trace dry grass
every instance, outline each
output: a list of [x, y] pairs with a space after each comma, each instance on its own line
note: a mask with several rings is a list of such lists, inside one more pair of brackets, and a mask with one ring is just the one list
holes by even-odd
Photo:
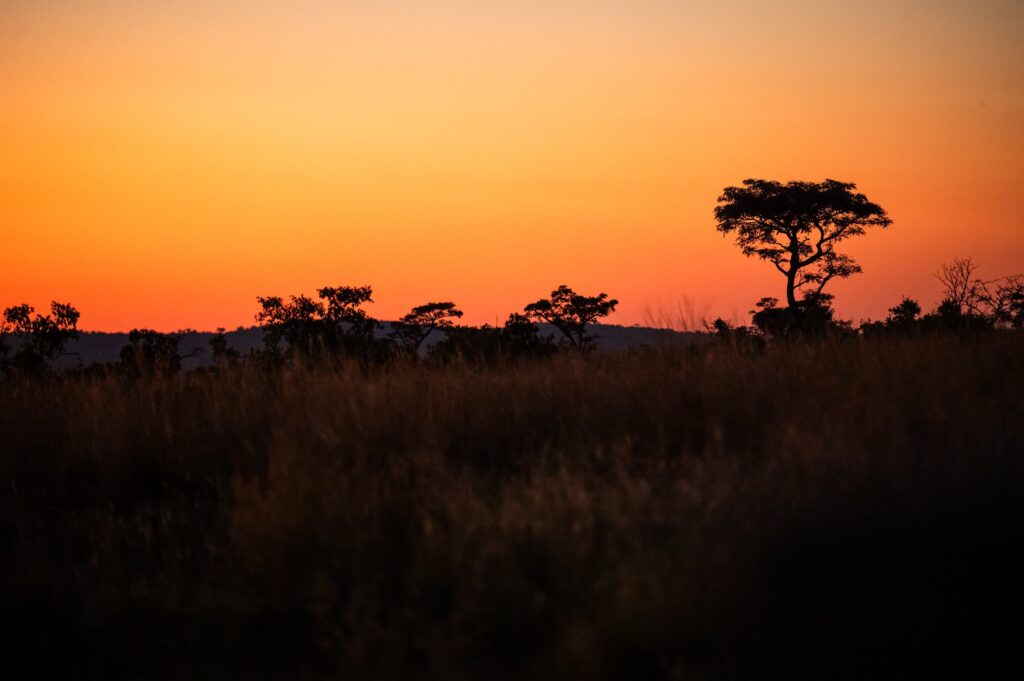
[[1012, 631], [993, 619], [1003, 611], [1019, 616], [1021, 561], [1014, 555], [1024, 520], [1024, 335], [1000, 333], [967, 340], [954, 337], [890, 338], [773, 347], [758, 356], [723, 347], [614, 355], [491, 368], [400, 366], [378, 371], [296, 369], [270, 376], [250, 367], [130, 384], [112, 376], [0, 385], [0, 599], [8, 630], [3, 642], [34, 676], [47, 667], [81, 676], [191, 677], [198, 675], [390, 678], [709, 678], [776, 675], [898, 675], [964, 664], [975, 671], [1011, 655]]

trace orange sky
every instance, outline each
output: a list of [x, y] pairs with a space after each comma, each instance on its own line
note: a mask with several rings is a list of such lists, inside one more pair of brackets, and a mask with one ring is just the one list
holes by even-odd
[[746, 258], [714, 229], [712, 211], [721, 188], [749, 177], [852, 181], [890, 212], [894, 226], [848, 244], [865, 273], [832, 287], [843, 316], [878, 318], [905, 293], [934, 304], [939, 290], [930, 273], [954, 255], [973, 255], [988, 276], [1024, 271], [1024, 5], [1018, 0], [792, 1], [536, 0], [485, 3], [466, 0], [380, 0], [361, 2], [238, 0], [155, 2], [4, 0], [0, 16], [0, 306], [68, 300], [82, 310], [82, 328], [106, 330], [251, 325], [256, 295], [311, 293], [321, 285], [372, 284], [375, 315], [388, 319], [425, 300], [455, 300], [471, 323], [495, 322], [564, 282], [587, 294], [604, 290], [623, 301], [613, 321], [629, 324], [676, 313], [681, 304], [706, 315], [741, 319], [761, 295], [783, 295], [783, 280], [768, 264]]

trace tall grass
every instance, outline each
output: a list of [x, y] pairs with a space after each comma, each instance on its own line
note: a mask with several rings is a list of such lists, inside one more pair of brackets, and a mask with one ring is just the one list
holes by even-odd
[[713, 678], [775, 675], [854, 676], [984, 667], [1010, 655], [1016, 637], [997, 617], [1021, 612], [1019, 544], [1024, 516], [1024, 335], [996, 333], [967, 340], [951, 337], [861, 339], [774, 346], [757, 355], [722, 346], [619, 354], [492, 367], [403, 365], [379, 370], [301, 367], [270, 374], [250, 366], [131, 383], [114, 375], [0, 385], [0, 598], [10, 669], [38, 676], [42, 670], [105, 678], [116, 674], [172, 679], [198, 675], [389, 678]]

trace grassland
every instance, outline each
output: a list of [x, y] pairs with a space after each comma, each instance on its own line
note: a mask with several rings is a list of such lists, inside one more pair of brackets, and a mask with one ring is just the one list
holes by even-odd
[[401, 365], [365, 372], [353, 367], [298, 367], [269, 373], [249, 365], [159, 379], [129, 381], [112, 374], [0, 383], [0, 594], [7, 668], [15, 676], [190, 678], [693, 678], [911, 676], [960, 669], [979, 673], [1013, 657], [1021, 608], [1019, 545], [1024, 532], [1024, 335], [1007, 331], [966, 338], [949, 335], [780, 344], [755, 353], [723, 345], [554, 359], [494, 367]]

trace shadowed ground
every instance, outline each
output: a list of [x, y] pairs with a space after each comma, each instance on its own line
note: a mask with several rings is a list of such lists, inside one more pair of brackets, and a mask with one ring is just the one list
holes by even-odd
[[1010, 332], [976, 336], [862, 339], [770, 346], [762, 355], [719, 345], [600, 355], [490, 368], [400, 365], [367, 373], [351, 368], [301, 368], [267, 374], [249, 366], [131, 383], [115, 376], [0, 384], [0, 596], [7, 664], [15, 673], [174, 678], [223, 675], [386, 678], [709, 678], [763, 676], [901, 676], [952, 670], [982, 672], [1010, 658], [1017, 640], [1005, 621], [1021, 613], [1019, 544], [1024, 515], [1024, 335]]

